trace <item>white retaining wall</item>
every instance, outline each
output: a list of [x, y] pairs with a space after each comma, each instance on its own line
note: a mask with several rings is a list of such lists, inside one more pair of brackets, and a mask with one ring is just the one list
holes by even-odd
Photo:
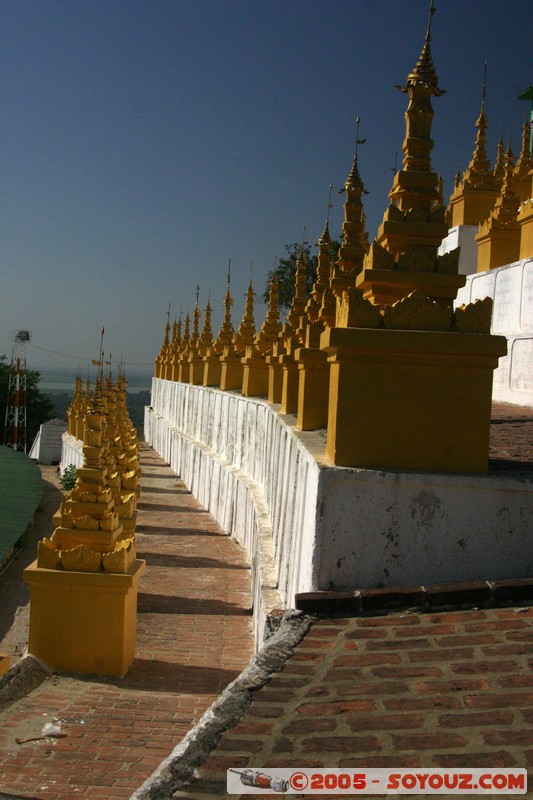
[[145, 413], [145, 439], [165, 459], [222, 527], [247, 549], [251, 559], [257, 639], [260, 643], [265, 615], [275, 607], [294, 607], [294, 593], [334, 588], [342, 591], [366, 587], [394, 586], [480, 579], [499, 579], [530, 576], [533, 570], [533, 550], [530, 544], [530, 532], [533, 528], [533, 484], [530, 478], [454, 476], [336, 468], [326, 462], [324, 433], [296, 431], [294, 415], [280, 416], [278, 406], [232, 392], [155, 379], [152, 386], [152, 405]]
[[466, 286], [458, 292], [457, 304], [473, 302], [478, 299], [488, 296], [492, 297], [494, 302], [491, 333], [505, 335], [508, 341], [508, 355], [499, 359], [499, 368], [494, 372], [493, 396], [495, 400], [533, 407], [533, 258], [521, 260], [492, 270], [468, 276]]
[[77, 439], [66, 431], [62, 436], [62, 445], [61, 460], [59, 466], [61, 476], [69, 465], [73, 465], [77, 468], [82, 467], [84, 462], [84, 458], [82, 449], [83, 445], [82, 441]]

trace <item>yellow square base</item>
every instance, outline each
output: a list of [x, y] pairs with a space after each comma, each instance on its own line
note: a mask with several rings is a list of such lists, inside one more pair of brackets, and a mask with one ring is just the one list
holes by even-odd
[[24, 572], [24, 580], [29, 585], [31, 598], [28, 652], [57, 671], [124, 677], [135, 656], [137, 599], [139, 581], [146, 567], [146, 561], [137, 559], [128, 574], [72, 572], [39, 568], [35, 560]]
[[328, 420], [329, 384], [329, 376], [330, 366], [327, 360], [327, 355], [323, 350], [312, 348], [303, 348], [296, 351], [295, 356], [299, 370], [299, 384], [297, 418], [297, 427], [301, 430], [307, 430], [326, 429]]
[[393, 469], [442, 473], [487, 473], [493, 370], [497, 367], [498, 357], [507, 354], [506, 337], [459, 333], [332, 328], [321, 336], [321, 347], [330, 355], [330, 389], [326, 454], [335, 465], [375, 469]]
[[243, 379], [241, 392], [244, 397], [268, 397], [268, 390], [269, 370], [268, 365], [265, 359], [255, 358], [243, 358]]

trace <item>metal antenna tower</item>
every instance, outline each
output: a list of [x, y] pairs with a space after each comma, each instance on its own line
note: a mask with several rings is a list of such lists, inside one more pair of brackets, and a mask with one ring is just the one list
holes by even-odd
[[13, 344], [7, 395], [3, 444], [14, 449], [26, 453], [27, 437], [26, 392], [27, 387], [26, 356], [26, 343], [32, 338], [29, 330], [15, 330], [10, 332]]

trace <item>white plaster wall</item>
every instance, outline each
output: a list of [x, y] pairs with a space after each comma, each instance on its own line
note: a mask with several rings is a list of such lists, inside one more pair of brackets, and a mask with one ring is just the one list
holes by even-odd
[[517, 262], [488, 271], [468, 276], [466, 286], [458, 292], [456, 305], [473, 302], [478, 299], [490, 296], [494, 301], [491, 333], [505, 335], [508, 341], [508, 355], [500, 359], [498, 369], [494, 371], [493, 390], [493, 399], [498, 401], [533, 407], [533, 259], [523, 259]]
[[66, 432], [62, 436], [62, 443], [61, 460], [59, 466], [61, 476], [66, 468], [72, 464], [77, 468], [83, 466], [84, 460], [82, 448], [84, 444], [79, 440]]
[[443, 239], [441, 244], [438, 249], [438, 254], [443, 255], [460, 246], [459, 263], [459, 274], [469, 275], [477, 271], [477, 244], [475, 240], [475, 236], [478, 231], [478, 225], [460, 225], [449, 229], [448, 235]]
[[295, 592], [436, 583], [461, 580], [527, 577], [533, 571], [533, 549], [529, 540], [533, 524], [533, 483], [530, 477], [436, 475], [336, 468], [326, 462], [324, 434], [296, 431], [294, 415], [280, 416], [278, 406], [230, 392], [153, 379], [152, 406], [145, 413], [145, 438], [182, 478], [192, 492], [220, 523], [249, 552], [252, 564], [257, 637], [261, 642], [264, 617], [274, 607], [293, 607]]
[[329, 546], [323, 549], [320, 572], [339, 588], [429, 584], [479, 579], [487, 580], [529, 576], [533, 570], [533, 548], [531, 544], [533, 525], [533, 484], [532, 480], [492, 477], [454, 476], [344, 469], [326, 471], [321, 482], [322, 497], [320, 522]]
[[63, 434], [66, 430], [66, 423], [58, 419], [54, 419], [42, 424], [36, 437], [29, 454], [29, 458], [37, 460], [40, 464], [50, 465], [60, 462], [62, 450], [62, 438]]

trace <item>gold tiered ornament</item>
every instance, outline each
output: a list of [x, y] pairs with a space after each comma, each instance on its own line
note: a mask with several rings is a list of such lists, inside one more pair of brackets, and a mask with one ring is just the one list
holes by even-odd
[[[125, 407], [125, 380], [120, 376], [115, 390], [110, 380], [105, 387], [99, 378], [92, 402], [85, 414], [83, 441], [84, 466], [78, 469], [76, 483], [61, 505], [57, 527], [51, 537], [38, 542], [37, 560], [26, 569], [24, 575], [31, 594], [29, 641], [28, 651], [53, 668], [61, 671], [124, 676], [134, 658], [138, 585], [145, 568], [145, 561], [136, 558], [134, 533], [135, 527], [135, 509], [140, 473], [135, 433]], [[79, 392], [74, 400], [79, 406]]]

